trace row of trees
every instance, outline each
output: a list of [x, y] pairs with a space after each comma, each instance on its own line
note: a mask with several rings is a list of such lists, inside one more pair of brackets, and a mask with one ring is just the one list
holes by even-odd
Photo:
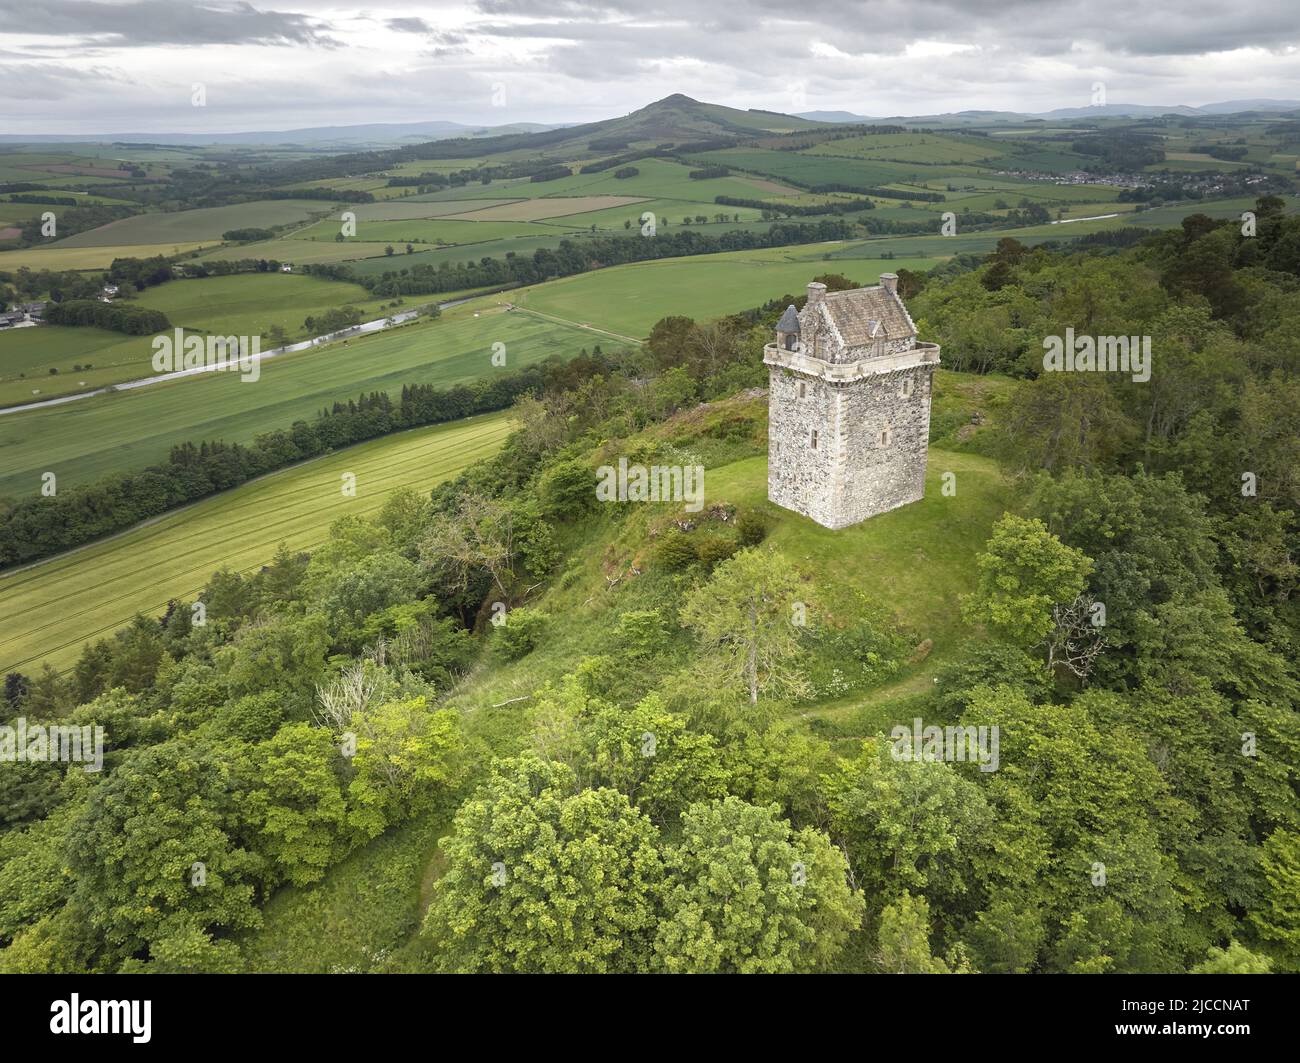
[[104, 302], [97, 299], [53, 301], [47, 308], [44, 317], [48, 324], [67, 326], [91, 326], [137, 336], [156, 334], [171, 328], [171, 323], [164, 311], [118, 302]]
[[405, 386], [396, 404], [386, 393], [372, 393], [322, 411], [314, 421], [297, 421], [291, 427], [260, 434], [250, 446], [216, 441], [189, 442], [173, 447], [167, 461], [136, 473], [111, 475], [89, 485], [65, 488], [53, 496], [41, 496], [35, 488], [30, 496], [0, 501], [0, 567], [38, 559], [112, 533], [186, 503], [238, 485], [251, 478], [331, 450], [407, 428], [442, 422], [509, 407], [519, 396], [539, 389], [555, 366], [541, 365], [508, 372], [486, 381], [444, 389], [421, 386]]
[[562, 240], [556, 248], [541, 248], [528, 255], [507, 254], [504, 258], [484, 258], [478, 262], [422, 264], [378, 274], [357, 275], [345, 265], [314, 264], [304, 267], [305, 272], [361, 284], [377, 297], [439, 293], [487, 287], [504, 287], [537, 283], [612, 265], [647, 260], [842, 239], [852, 235], [849, 225], [841, 221], [826, 220], [815, 224], [774, 224], [766, 232], [738, 231], [711, 235], [681, 230], [645, 238], [629, 238], [625, 236], [599, 236], [580, 241]]

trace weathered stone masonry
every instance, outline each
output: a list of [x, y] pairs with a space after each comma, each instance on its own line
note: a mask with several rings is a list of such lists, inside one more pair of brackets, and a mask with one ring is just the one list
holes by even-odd
[[923, 497], [926, 467], [933, 372], [939, 362], [939, 346], [917, 341], [915, 326], [897, 294], [897, 276], [883, 273], [879, 286], [832, 293], [816, 281], [808, 286], [808, 300], [802, 313], [789, 306], [777, 327], [776, 341], [765, 348], [765, 363], [769, 365], [769, 499], [831, 528], [842, 528]]

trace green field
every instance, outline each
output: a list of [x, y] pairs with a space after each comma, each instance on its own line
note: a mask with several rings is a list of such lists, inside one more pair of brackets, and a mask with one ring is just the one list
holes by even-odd
[[66, 245], [42, 245], [0, 252], [0, 271], [9, 272], [25, 268], [33, 270], [91, 270], [108, 268], [116, 258], [144, 258], [161, 255], [172, 256], [193, 252], [220, 242], [218, 238], [203, 240], [180, 240], [172, 243], [112, 244], [74, 247]]
[[891, 133], [866, 135], [825, 142], [807, 150], [808, 155], [937, 165], [991, 161], [1006, 153], [1006, 146], [991, 138], [927, 133]]
[[[949, 657], [970, 629], [961, 617], [960, 598], [974, 588], [978, 570], [973, 558], [985, 544], [993, 524], [1014, 501], [996, 463], [984, 456], [930, 447], [924, 499], [847, 528], [833, 531], [767, 501], [767, 457], [751, 457], [706, 470], [705, 491], [708, 503], [727, 503], [760, 513], [771, 529], [764, 544], [784, 552], [809, 579], [811, 596], [831, 615], [850, 608], [853, 589], [890, 610], [916, 643], [929, 638], [933, 647], [925, 659], [910, 663], [883, 687], [855, 697], [801, 705], [795, 710], [800, 727], [817, 717], [837, 719], [867, 711], [888, 712], [891, 697], [903, 690], [928, 689], [937, 665]], [[581, 575], [552, 587], [538, 605], [550, 618], [545, 648], [516, 663], [494, 667], [460, 685], [450, 704], [470, 714], [530, 693], [569, 674], [584, 656], [616, 651], [610, 635], [622, 610], [652, 607], [664, 590], [647, 590], [654, 580], [634, 581], [616, 596], [605, 593], [604, 565], [612, 558], [642, 557], [649, 545], [643, 539], [645, 515], [660, 507], [647, 505], [637, 520], [583, 542], [570, 570]], [[956, 495], [945, 495], [941, 489], [945, 472], [955, 476]], [[876, 716], [870, 724], [889, 726], [899, 721]]]
[[[366, 244], [397, 245], [407, 243], [470, 244], [529, 235], [537, 231], [534, 224], [526, 222], [461, 220], [446, 218], [363, 222], [358, 219], [355, 240]], [[295, 234], [295, 241], [334, 241], [340, 230], [338, 219], [327, 219]], [[575, 229], [581, 226], [569, 224], [564, 229]], [[342, 241], [345, 247], [349, 241]]]
[[255, 273], [172, 281], [140, 293], [137, 303], [165, 312], [174, 326], [215, 333], [245, 335], [262, 334], [272, 325], [280, 325], [293, 338], [304, 338], [311, 333], [303, 327], [305, 318], [339, 306], [352, 305], [363, 311], [363, 320], [381, 316], [381, 300], [376, 300], [362, 286], [305, 275], [276, 273]]
[[[305, 318], [333, 307], [350, 304], [361, 310], [366, 321], [383, 316], [382, 303], [358, 285], [293, 274], [267, 273], [178, 280], [144, 290], [132, 299], [131, 303], [164, 311], [174, 327], [222, 335], [263, 336], [263, 349], [274, 346], [264, 338], [270, 326], [279, 325], [293, 341], [313, 334], [303, 326]], [[44, 326], [0, 332], [0, 406], [51, 398], [153, 375], [151, 336], [128, 336], [95, 328]], [[93, 368], [76, 371], [74, 365], [89, 363]]]
[[[568, 358], [600, 342], [610, 350], [617, 342], [574, 326], [493, 309], [476, 314], [468, 305], [440, 318], [265, 361], [258, 381], [245, 382], [235, 373], [219, 372], [81, 400], [49, 408], [0, 416], [0, 497], [38, 490], [42, 471], [55, 471], [60, 485], [90, 482], [108, 473], [134, 471], [166, 458], [173, 445], [188, 440], [251, 441], [257, 433], [290, 426], [297, 419], [311, 419], [323, 408], [366, 392], [385, 390], [396, 397], [404, 384], [419, 383], [448, 387], [537, 362], [553, 355]], [[492, 344], [505, 343], [507, 363], [504, 369], [491, 366]]]
[[286, 199], [259, 201], [226, 206], [164, 213], [142, 214], [112, 222], [96, 229], [74, 235], [52, 245], [55, 249], [100, 247], [109, 245], [158, 244], [220, 240], [223, 233], [234, 229], [256, 227], [262, 228], [299, 223], [328, 208], [328, 204], [320, 201]]
[[[358, 268], [372, 272], [404, 265], [384, 260], [384, 247], [394, 245], [402, 258], [403, 244], [441, 245], [447, 252], [416, 250], [421, 262], [499, 257], [511, 251], [521, 255], [592, 229], [623, 233], [625, 221], [638, 219], [646, 209], [676, 225], [685, 217], [740, 214], [746, 223], [759, 217], [757, 209], [717, 206], [716, 196], [750, 199], [788, 195], [796, 191], [759, 177], [741, 174], [704, 180], [690, 178], [691, 166], [667, 159], [643, 159], [634, 164], [639, 173], [629, 178], [615, 178], [612, 170], [535, 183], [526, 178], [493, 181], [488, 185], [467, 185], [425, 194], [401, 195], [383, 202], [346, 207], [356, 214], [356, 236], [338, 242], [341, 207], [331, 209], [329, 216], [274, 240], [209, 250], [200, 257], [209, 260], [264, 256], [294, 263], [361, 261]], [[344, 200], [348, 190], [344, 183], [330, 182]]]
[[200, 261], [228, 261], [249, 258], [256, 259], [265, 258], [291, 263], [295, 265], [339, 262], [361, 259], [384, 260], [386, 243], [378, 241], [347, 240], [340, 242], [300, 238], [296, 235], [284, 238], [237, 245], [225, 245], [208, 249], [195, 257]]
[[816, 274], [847, 269], [852, 279], [864, 284], [873, 284], [880, 274], [902, 268], [927, 269], [938, 263], [931, 260], [900, 259], [848, 267], [829, 267], [821, 260], [839, 248], [840, 244], [822, 244], [651, 261], [613, 267], [510, 292], [498, 298], [535, 311], [637, 337], [644, 337], [661, 317], [678, 314], [703, 320], [748, 309], [785, 294], [800, 294]]
[[[72, 664], [84, 641], [111, 634], [138, 612], [161, 615], [170, 599], [193, 598], [218, 567], [247, 571], [268, 562], [282, 542], [292, 549], [308, 549], [324, 540], [331, 522], [344, 515], [373, 515], [392, 491], [403, 486], [424, 491], [497, 450], [510, 430], [508, 414], [501, 413], [393, 435], [282, 470], [88, 547], [0, 576], [0, 672], [35, 672], [45, 660], [60, 669]], [[356, 476], [356, 497], [344, 497], [340, 487], [345, 471]]]

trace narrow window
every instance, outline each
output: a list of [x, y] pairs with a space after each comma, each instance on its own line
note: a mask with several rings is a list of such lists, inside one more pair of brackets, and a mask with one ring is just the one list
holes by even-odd
[[892, 431], [889, 427], [882, 431], [880, 438], [880, 445], [887, 448], [890, 444], [892, 435]]
[[818, 443], [818, 433], [815, 429], [811, 431], [811, 445], [812, 449], [817, 449]]
[[901, 390], [901, 397], [906, 398], [910, 397], [912, 395], [914, 382], [911, 377], [906, 377], [902, 379]]
[[799, 398], [803, 399], [806, 395], [806, 382], [801, 381], [799, 384]]

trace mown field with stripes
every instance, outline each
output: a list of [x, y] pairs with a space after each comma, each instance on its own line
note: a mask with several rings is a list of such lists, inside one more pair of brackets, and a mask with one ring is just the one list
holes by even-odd
[[[108, 636], [139, 612], [160, 616], [171, 599], [192, 599], [218, 568], [249, 572], [270, 560], [281, 543], [292, 549], [309, 549], [326, 539], [330, 525], [342, 515], [374, 515], [393, 491], [404, 486], [424, 491], [493, 453], [503, 442], [512, 427], [507, 412], [392, 435], [277, 472], [104, 541], [0, 576], [0, 674], [18, 671], [34, 675], [46, 661], [60, 671], [72, 665], [86, 641]], [[343, 474], [356, 476], [355, 497], [343, 495]]]

